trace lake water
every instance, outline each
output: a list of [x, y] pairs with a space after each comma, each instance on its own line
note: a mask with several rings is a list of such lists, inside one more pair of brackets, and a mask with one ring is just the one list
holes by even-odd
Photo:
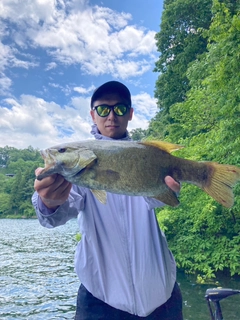
[[[66, 225], [53, 229], [48, 229], [41, 227], [37, 220], [22, 220], [0, 219], [0, 319], [19, 319], [41, 320], [56, 319], [73, 319], [75, 311], [75, 306], [77, 291], [80, 283], [74, 271], [73, 265], [75, 248], [77, 243], [75, 236], [78, 231], [76, 220], [69, 221]], [[188, 277], [179, 272], [178, 279], [182, 292], [184, 303], [184, 320], [204, 320], [211, 319], [204, 296], [205, 292], [208, 287], [214, 287], [214, 285], [199, 285], [194, 282], [195, 277]], [[222, 303], [222, 307], [225, 320], [231, 320], [240, 319], [240, 295], [226, 298]], [[217, 279], [222, 286], [240, 289], [240, 281], [227, 278]]]

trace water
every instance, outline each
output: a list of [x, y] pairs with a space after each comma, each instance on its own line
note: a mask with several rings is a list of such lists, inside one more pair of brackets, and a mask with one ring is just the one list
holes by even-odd
[[36, 319], [72, 319], [74, 315], [76, 296], [79, 285], [79, 281], [74, 271], [73, 264], [75, 247], [77, 243], [75, 237], [77, 230], [77, 225], [76, 221], [72, 221], [61, 227], [52, 229], [48, 229], [41, 227], [37, 220], [0, 220], [0, 319]]
[[[41, 227], [37, 220], [0, 220], [0, 319], [14, 320], [31, 319], [29, 320], [68, 319], [73, 319], [75, 311], [76, 295], [80, 284], [73, 267], [74, 261], [74, 255], [76, 244], [75, 236], [78, 231], [76, 220], [69, 221], [66, 225], [53, 229], [48, 229]], [[195, 277], [188, 277], [179, 272], [178, 279], [182, 292], [184, 303], [184, 320], [207, 320], [211, 318], [204, 297], [205, 292], [208, 287], [216, 287], [212, 284], [204, 285], [199, 285], [194, 282]], [[231, 320], [240, 319], [240, 295], [238, 296], [230, 297], [221, 302], [222, 307], [225, 320]], [[240, 288], [240, 281], [227, 278], [217, 279], [222, 287]]]
[[[196, 284], [195, 279], [196, 281], [196, 276], [186, 276], [185, 274], [178, 272], [178, 280], [182, 292], [183, 300], [183, 308], [184, 320], [209, 320], [211, 319], [209, 310], [205, 298], [204, 298], [206, 290], [209, 288], [213, 288], [220, 287], [236, 289], [240, 290], [240, 280], [234, 279], [227, 277], [222, 276], [214, 280], [214, 282], [206, 284]], [[221, 301], [221, 306], [224, 320], [240, 320], [240, 295], [236, 295], [227, 298]], [[217, 284], [213, 283], [217, 281]]]

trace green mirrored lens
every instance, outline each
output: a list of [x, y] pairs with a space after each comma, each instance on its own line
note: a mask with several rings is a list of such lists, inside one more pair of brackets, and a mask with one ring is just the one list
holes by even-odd
[[114, 110], [115, 114], [119, 115], [117, 116], [122, 116], [126, 114], [127, 108], [125, 105], [116, 105], [115, 107], [114, 105]]
[[95, 109], [97, 109], [97, 114], [98, 112], [99, 116], [103, 117], [108, 116], [111, 110], [112, 109], [106, 106], [99, 106]]

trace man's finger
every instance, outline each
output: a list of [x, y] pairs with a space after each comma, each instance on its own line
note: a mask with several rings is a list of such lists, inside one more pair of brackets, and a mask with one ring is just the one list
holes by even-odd
[[180, 191], [180, 183], [176, 181], [171, 177], [170, 176], [166, 176], [165, 178], [165, 182], [171, 190], [172, 189], [175, 193], [179, 193]]
[[41, 172], [41, 171], [44, 169], [40, 167], [35, 170], [35, 175], [38, 176]]

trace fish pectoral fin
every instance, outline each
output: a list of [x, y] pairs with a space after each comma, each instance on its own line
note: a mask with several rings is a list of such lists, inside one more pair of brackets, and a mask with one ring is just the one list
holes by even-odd
[[106, 191], [102, 190], [95, 190], [91, 189], [91, 191], [94, 195], [102, 204], [106, 204], [107, 200], [107, 195]]
[[152, 140], [148, 140], [150, 141], [145, 141], [139, 142], [142, 144], [148, 146], [152, 146], [160, 149], [169, 153], [170, 153], [177, 150], [184, 148], [184, 146], [179, 145], [164, 141]]
[[177, 197], [176, 193], [169, 189], [164, 193], [162, 193], [158, 196], [152, 198], [159, 200], [167, 205], [174, 207], [178, 206], [180, 202], [179, 201]]

